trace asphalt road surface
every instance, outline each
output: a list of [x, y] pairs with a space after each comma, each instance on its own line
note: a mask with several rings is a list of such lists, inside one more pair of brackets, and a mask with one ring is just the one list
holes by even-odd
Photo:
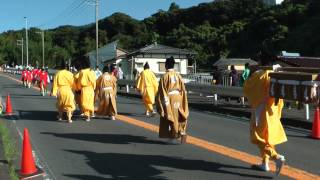
[[[187, 144], [177, 145], [168, 144], [165, 140], [159, 139], [157, 133], [145, 127], [130, 123], [136, 120], [145, 124], [158, 125], [159, 121], [159, 115], [149, 119], [144, 116], [144, 109], [140, 99], [121, 96], [117, 98], [118, 111], [121, 116], [116, 121], [100, 118], [95, 118], [90, 122], [86, 122], [78, 116], [74, 117], [74, 123], [56, 122], [57, 113], [55, 108], [56, 98], [47, 96], [42, 97], [37, 90], [24, 88], [20, 83], [0, 73], [0, 91], [3, 101], [9, 92], [11, 98], [14, 116], [4, 118], [12, 130], [13, 135], [17, 137], [17, 145], [21, 144], [21, 134], [24, 128], [28, 128], [30, 135], [37, 164], [43, 168], [47, 174], [46, 179], [91, 179], [95, 180], [106, 179], [243, 179], [270, 179], [274, 178], [273, 172], [262, 172], [252, 167], [249, 156], [257, 159], [258, 149], [249, 142], [248, 119], [242, 117], [219, 115], [205, 111], [191, 109], [188, 128], [188, 134], [204, 141], [203, 146], [197, 145], [195, 141], [191, 141]], [[294, 128], [286, 128], [288, 142], [278, 146], [278, 152], [284, 154], [287, 160], [287, 164], [283, 172], [277, 179], [299, 179], [303, 178], [320, 179], [320, 141], [309, 138], [310, 131]], [[215, 148], [206, 148], [216, 145], [222, 147], [225, 152], [221, 152]], [[17, 158], [17, 169], [19, 162]]]

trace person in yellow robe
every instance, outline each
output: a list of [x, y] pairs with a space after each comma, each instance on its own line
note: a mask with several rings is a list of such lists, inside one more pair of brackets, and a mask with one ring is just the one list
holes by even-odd
[[52, 95], [57, 97], [57, 102], [56, 106], [58, 110], [59, 114], [58, 116], [58, 120], [61, 121], [63, 116], [63, 112], [67, 113], [68, 122], [71, 123], [72, 121], [72, 114], [75, 109], [75, 104], [74, 99], [73, 88], [75, 87], [73, 74], [65, 68], [65, 66], [64, 65], [56, 74], [54, 78], [52, 90]]
[[141, 93], [142, 97], [146, 110], [146, 116], [155, 115], [156, 113], [153, 108], [153, 106], [155, 102], [155, 97], [157, 93], [158, 89], [158, 83], [157, 79], [155, 75], [149, 68], [150, 68], [148, 63], [147, 62], [144, 66], [144, 71], [141, 72], [139, 77], [137, 80], [136, 86], [139, 92]]
[[94, 91], [96, 87], [96, 76], [93, 70], [90, 69], [90, 62], [88, 57], [86, 56], [82, 56], [78, 58], [78, 60], [83, 63], [82, 64], [83, 69], [80, 71], [78, 80], [77, 81], [77, 89], [81, 89], [80, 102], [81, 100], [81, 109], [83, 113], [82, 115], [86, 117], [86, 121], [90, 121], [91, 117], [94, 113]]
[[[269, 97], [270, 79], [268, 74], [273, 71], [269, 70], [258, 70], [251, 75], [245, 82], [243, 88], [245, 96], [248, 100], [248, 102], [252, 109], [252, 114], [250, 122], [250, 134], [251, 142], [257, 145], [259, 149], [262, 160], [262, 164], [257, 167], [264, 171], [269, 171], [269, 159], [275, 160], [276, 164], [276, 173], [278, 176], [285, 161], [284, 156], [277, 153], [274, 145], [280, 144], [287, 141], [286, 135], [280, 120], [283, 106], [283, 100], [280, 98], [277, 104], [275, 98]], [[263, 62], [262, 60], [262, 65], [267, 65]]]
[[103, 74], [97, 79], [96, 96], [99, 100], [99, 106], [96, 112], [98, 115], [105, 116], [110, 116], [111, 120], [115, 120], [115, 116], [117, 115], [116, 98], [117, 90], [117, 79], [112, 73], [114, 66], [109, 67], [105, 66], [103, 70]]
[[181, 138], [181, 142], [184, 143], [186, 139], [186, 134], [187, 120], [189, 113], [187, 96], [185, 86], [181, 76], [176, 72], [175, 73], [174, 67], [175, 61], [173, 57], [169, 57], [171, 58], [166, 59], [165, 66], [167, 70], [160, 80], [158, 94], [156, 98], [156, 102], [157, 110], [160, 115], [159, 136], [161, 138], [169, 138], [169, 142], [173, 142], [175, 138], [176, 139]]
[[74, 77], [74, 81], [76, 85], [75, 88], [75, 99], [76, 105], [77, 105], [80, 112], [81, 112], [80, 114], [82, 113], [81, 104], [81, 88], [78, 86], [77, 86], [80, 73], [81, 69], [82, 69], [81, 66], [80, 62], [79, 61], [75, 61], [74, 64], [75, 67], [77, 71], [75, 72]]

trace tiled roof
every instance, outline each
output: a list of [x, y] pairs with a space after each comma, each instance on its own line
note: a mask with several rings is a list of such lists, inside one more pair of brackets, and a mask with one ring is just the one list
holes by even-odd
[[289, 65], [297, 67], [320, 67], [320, 58], [314, 57], [294, 57], [278, 56], [277, 59], [278, 60], [283, 62]]
[[236, 65], [243, 65], [247, 63], [249, 63], [251, 65], [257, 65], [257, 62], [253, 60], [249, 59], [245, 59], [233, 58], [223, 58], [219, 60], [212, 65], [215, 66], [221, 66]]
[[193, 52], [185, 49], [181, 49], [167, 46], [158, 44], [152, 44], [138, 50], [131, 53], [129, 54], [165, 54], [182, 55], [191, 55], [196, 54]]

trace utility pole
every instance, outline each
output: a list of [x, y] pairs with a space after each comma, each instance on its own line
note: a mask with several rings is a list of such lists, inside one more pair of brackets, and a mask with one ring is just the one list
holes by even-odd
[[29, 64], [29, 60], [28, 49], [28, 33], [27, 26], [28, 28], [27, 23], [27, 17], [24, 17], [25, 21], [25, 28], [26, 42], [26, 66], [30, 65]]
[[43, 30], [39, 32], [37, 32], [35, 33], [41, 34], [42, 40], [42, 68], [46, 67], [45, 66], [44, 61], [44, 53], [45, 55], [44, 50], [44, 31]]
[[98, 57], [99, 59], [98, 52], [98, 41], [99, 43], [98, 38], [98, 16], [99, 4], [99, 0], [96, 0], [95, 4], [95, 8], [96, 16], [95, 15], [96, 23], [96, 67], [100, 66], [99, 65], [99, 61]]
[[24, 63], [23, 62], [24, 57], [23, 59], [24, 52], [23, 54], [24, 44], [24, 39], [22, 38], [21, 40], [17, 40], [17, 45], [21, 46], [21, 65], [23, 66]]

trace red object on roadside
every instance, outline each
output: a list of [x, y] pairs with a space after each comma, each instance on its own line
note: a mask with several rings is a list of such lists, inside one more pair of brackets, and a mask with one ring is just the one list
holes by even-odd
[[28, 130], [26, 127], [24, 130], [23, 147], [22, 154], [21, 167], [20, 174], [23, 175], [30, 175], [35, 173], [38, 171], [35, 165], [34, 159], [33, 157], [31, 143], [30, 143]]
[[8, 93], [6, 100], [6, 115], [12, 115], [12, 108], [10, 96]]
[[312, 132], [311, 137], [316, 139], [320, 139], [320, 120], [319, 107], [317, 107], [315, 113], [313, 124], [312, 128]]

